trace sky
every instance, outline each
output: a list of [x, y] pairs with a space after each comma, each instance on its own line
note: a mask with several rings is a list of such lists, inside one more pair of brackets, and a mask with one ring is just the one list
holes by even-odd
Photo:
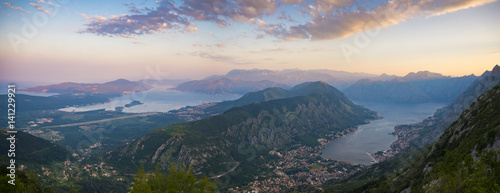
[[325, 69], [378, 74], [387, 73], [401, 76], [411, 72], [426, 70], [452, 76], [479, 75], [500, 63], [500, 3], [496, 0], [261, 0], [140, 0], [136, 1], [58, 0], [0, 0], [0, 81], [17, 82], [102, 82], [122, 78], [133, 80], [153, 78], [177, 79], [181, 78], [200, 79], [210, 75], [226, 73], [232, 69]]

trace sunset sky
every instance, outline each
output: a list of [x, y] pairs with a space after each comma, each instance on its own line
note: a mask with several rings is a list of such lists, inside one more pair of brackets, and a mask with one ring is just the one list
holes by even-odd
[[294, 68], [303, 69], [327, 69], [378, 74], [385, 73], [399, 75], [422, 70], [427, 70], [453, 76], [478, 75], [500, 63], [500, 2], [493, 0], [367, 0], [190, 0], [128, 1], [66, 0], [62, 1], [50, 0], [0, 0], [0, 81], [51, 82], [102, 82], [122, 78], [138, 80], [147, 76], [150, 70], [160, 69], [169, 79], [182, 78], [199, 79], [209, 75], [225, 73], [232, 69], [251, 69], [255, 68], [277, 70]]

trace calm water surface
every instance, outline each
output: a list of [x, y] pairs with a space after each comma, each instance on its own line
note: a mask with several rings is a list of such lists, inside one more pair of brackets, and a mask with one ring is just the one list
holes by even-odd
[[372, 160], [366, 153], [376, 153], [377, 151], [389, 149], [391, 143], [397, 139], [395, 136], [387, 134], [394, 131], [394, 127], [398, 125], [415, 123], [419, 122], [428, 117], [433, 115], [436, 110], [447, 105], [446, 103], [427, 103], [413, 104], [399, 103], [377, 102], [355, 101], [356, 104], [362, 105], [374, 111], [376, 111], [384, 118], [380, 120], [374, 120], [369, 124], [359, 126], [359, 128], [355, 133], [327, 144], [323, 150], [322, 157], [337, 160], [348, 161], [352, 163], [370, 165]]
[[124, 108], [122, 112], [133, 113], [158, 112], [165, 112], [187, 106], [194, 106], [209, 102], [218, 102], [228, 100], [234, 100], [240, 98], [242, 95], [217, 95], [194, 93], [190, 93], [167, 90], [168, 87], [157, 87], [145, 92], [129, 94], [115, 98], [110, 102], [102, 104], [93, 105], [77, 107], [71, 107], [60, 109], [61, 110], [69, 112], [78, 112], [101, 109], [111, 110], [115, 110], [115, 107], [121, 107], [135, 100], [142, 102], [143, 104]]

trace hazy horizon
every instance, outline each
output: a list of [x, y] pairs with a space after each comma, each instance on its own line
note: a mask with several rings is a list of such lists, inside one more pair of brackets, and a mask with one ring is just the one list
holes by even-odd
[[[100, 80], [78, 81], [65, 80], [55, 81], [12, 81], [0, 79], [0, 84], [21, 83], [21, 88], [26, 88], [30, 87], [46, 85], [51, 84], [55, 84], [67, 82], [84, 83], [93, 83], [97, 84], [114, 81], [120, 79], [125, 79], [131, 81], [140, 81], [145, 79], [135, 79], [124, 77], [119, 77], [115, 78], [108, 78]], [[222, 76], [227, 74], [230, 70], [226, 72], [221, 74], [214, 74], [205, 76], [197, 77], [188, 77], [170, 78], [169, 75], [163, 76], [162, 80], [200, 80], [214, 76]], [[444, 73], [429, 71], [434, 73], [438, 73], [444, 75], [444, 76], [457, 77], [467, 76], [471, 75], [480, 76], [486, 71], [491, 71], [494, 65], [489, 69], [484, 69], [486, 70], [479, 74], [467, 74], [458, 76], [448, 75]], [[348, 72], [350, 73], [361, 73], [374, 75], [375, 77], [383, 74], [392, 75], [396, 74], [389, 74], [385, 73], [379, 74], [374, 74], [367, 72]], [[401, 77], [402, 77], [410, 73], [415, 73], [421, 71], [427, 71], [429, 70], [420, 70], [418, 71], [409, 72], [401, 75], [395, 75]], [[268, 69], [259, 69], [256, 68], [252, 69], [231, 69], [234, 70], [270, 70]], [[280, 70], [272, 70], [274, 71], [295, 70], [297, 69], [282, 69]], [[307, 69], [310, 70], [326, 70], [324, 69]], [[154, 77], [149, 78], [154, 80]], [[326, 69], [329, 70], [336, 71], [331, 69]], [[296, 70], [302, 70], [301, 68]], [[347, 72], [349, 71], [342, 71]]]

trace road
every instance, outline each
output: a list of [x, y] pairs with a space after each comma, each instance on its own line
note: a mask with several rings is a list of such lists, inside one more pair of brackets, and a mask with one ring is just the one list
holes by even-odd
[[369, 154], [371, 153], [365, 152], [375, 163], [379, 163], [378, 162], [373, 156], [374, 155]]
[[131, 118], [136, 117], [147, 116], [156, 114], [158, 113], [144, 113], [142, 114], [134, 114], [134, 115], [118, 117], [105, 119], [92, 121], [77, 123], [68, 124], [51, 126], [41, 127], [44, 128], [54, 128], [63, 127], [78, 126], [83, 125], [94, 124], [104, 122], [117, 120]]
[[236, 162], [237, 164], [232, 168], [228, 171], [219, 175], [210, 177], [210, 179], [214, 179], [219, 178], [229, 173], [234, 171], [236, 168], [237, 167], [239, 166], [240, 162]]

